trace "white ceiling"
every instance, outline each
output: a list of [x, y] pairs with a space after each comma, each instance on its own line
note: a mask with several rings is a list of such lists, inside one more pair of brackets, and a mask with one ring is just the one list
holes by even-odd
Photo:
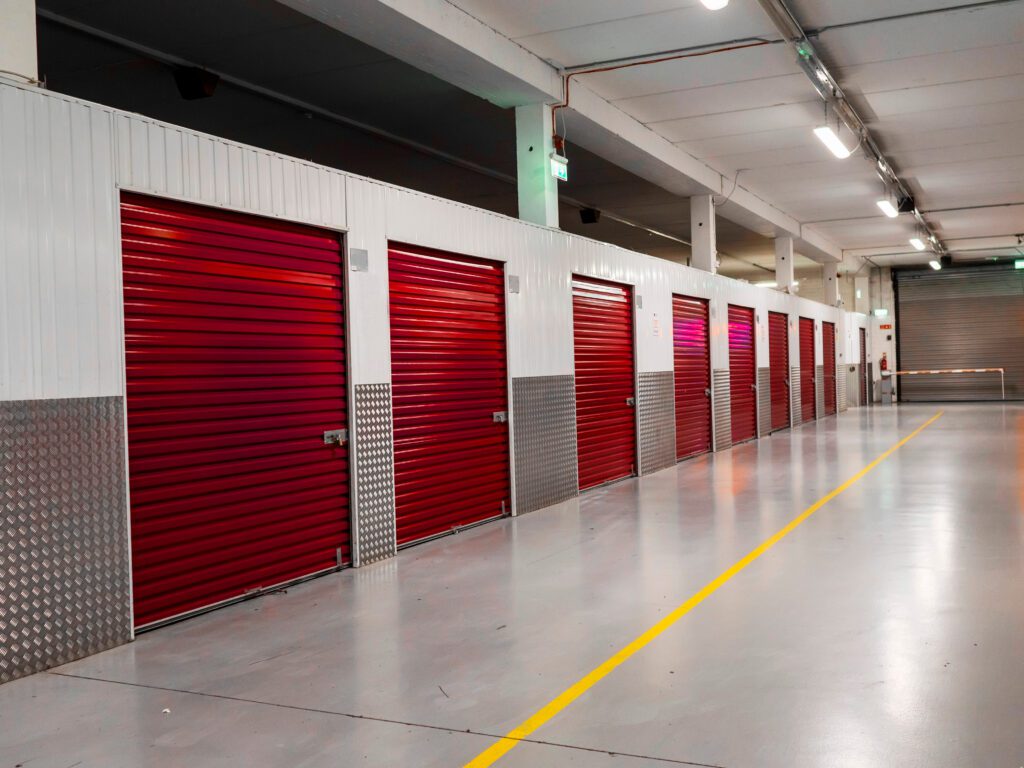
[[[790, 6], [835, 75], [893, 165], [915, 193], [919, 208], [957, 256], [956, 240], [1024, 233], [1024, 0], [932, 13], [956, 4], [956, 0], [791, 0]], [[741, 184], [847, 249], [884, 248], [903, 250], [914, 226], [908, 215], [892, 221], [880, 215], [875, 205], [882, 188], [870, 162], [858, 154], [845, 161], [835, 160], [810, 132], [822, 120], [822, 104], [786, 45], [773, 45], [578, 77], [585, 84], [651, 129], [728, 176], [740, 173]], [[517, 0], [451, 0], [454, 4], [542, 58], [564, 67], [754, 37], [777, 39], [776, 32], [756, 0], [733, 0], [725, 10], [710, 13], [696, 0]], [[895, 256], [904, 264], [927, 260], [926, 255]]]

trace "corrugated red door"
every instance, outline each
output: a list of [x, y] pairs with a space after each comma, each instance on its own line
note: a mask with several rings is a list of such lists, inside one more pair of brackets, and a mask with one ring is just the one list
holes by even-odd
[[788, 315], [769, 311], [769, 360], [771, 395], [771, 427], [773, 431], [784, 429], [790, 426], [790, 384]]
[[708, 300], [674, 295], [673, 300], [673, 329], [676, 441], [677, 460], [710, 451], [712, 446], [711, 420], [709, 331]]
[[860, 327], [859, 331], [860, 353], [860, 390], [861, 392], [860, 405], [865, 406], [868, 402], [867, 394], [868, 390], [868, 375], [867, 352], [866, 329]]
[[732, 442], [737, 443], [755, 438], [757, 431], [757, 410], [754, 309], [729, 305], [729, 335], [730, 395], [732, 430]]
[[800, 317], [799, 322], [800, 383], [801, 412], [803, 421], [808, 421], [816, 418], [815, 350], [815, 332], [813, 319]]
[[578, 466], [579, 486], [581, 490], [633, 475], [636, 467], [635, 393], [632, 294], [630, 287], [575, 275], [572, 280]]
[[823, 346], [823, 359], [824, 373], [823, 377], [824, 387], [824, 409], [826, 415], [834, 415], [837, 411], [836, 372], [836, 346], [835, 325], [829, 322], [823, 322], [822, 326]]
[[504, 277], [503, 264], [443, 252], [392, 244], [389, 249], [390, 308], [397, 538], [399, 546], [503, 515], [510, 504], [508, 429], [503, 419], [508, 409]]
[[125, 194], [121, 205], [127, 375], [127, 407], [135, 625], [146, 625], [341, 565], [349, 559], [348, 452], [346, 445], [324, 444], [324, 431], [347, 428], [342, 262], [339, 237], [323, 230], [158, 199]]

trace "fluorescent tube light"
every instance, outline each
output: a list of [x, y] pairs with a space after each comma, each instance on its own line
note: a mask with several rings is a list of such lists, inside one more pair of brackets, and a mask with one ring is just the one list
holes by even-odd
[[899, 214], [897, 210], [890, 199], [885, 199], [877, 201], [878, 206], [887, 217], [894, 218], [898, 217]]
[[758, 287], [767, 288], [777, 288], [777, 282], [773, 281], [763, 281], [754, 284]]
[[925, 250], [925, 243], [918, 237], [911, 237], [909, 242], [916, 250], [921, 251]]
[[849, 157], [851, 152], [842, 142], [829, 125], [816, 127], [813, 132], [838, 159], [845, 159]]
[[701, 0], [703, 5], [710, 10], [720, 10], [728, 5], [729, 0]]
[[942, 266], [939, 260], [932, 260], [928, 263], [933, 270], [941, 270]]

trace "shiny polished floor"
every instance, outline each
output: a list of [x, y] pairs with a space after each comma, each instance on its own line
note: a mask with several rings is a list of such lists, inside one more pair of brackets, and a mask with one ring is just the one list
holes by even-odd
[[[327, 577], [141, 636], [135, 643], [0, 687], [0, 768], [172, 766], [321, 767], [461, 766], [933, 415], [938, 406], [861, 409], [593, 492], [555, 507], [406, 550], [392, 561]], [[810, 517], [779, 543], [496, 763], [502, 767], [694, 765], [733, 768], [1024, 766], [1024, 405], [943, 405], [944, 415]]]

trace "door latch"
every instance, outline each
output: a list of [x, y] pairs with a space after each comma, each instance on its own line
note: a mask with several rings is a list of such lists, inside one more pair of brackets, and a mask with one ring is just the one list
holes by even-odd
[[492, 413], [492, 419], [494, 423], [507, 423], [508, 419], [507, 411], [500, 411]]
[[631, 397], [627, 398], [626, 398], [625, 402], [628, 407], [635, 407], [635, 398]]
[[347, 441], [348, 437], [346, 429], [337, 429], [333, 430], [328, 430], [323, 432], [323, 443], [326, 445], [330, 445], [334, 444], [339, 445], [344, 445]]
[[711, 397], [711, 389], [709, 388], [705, 388], [704, 393], [706, 397]]

